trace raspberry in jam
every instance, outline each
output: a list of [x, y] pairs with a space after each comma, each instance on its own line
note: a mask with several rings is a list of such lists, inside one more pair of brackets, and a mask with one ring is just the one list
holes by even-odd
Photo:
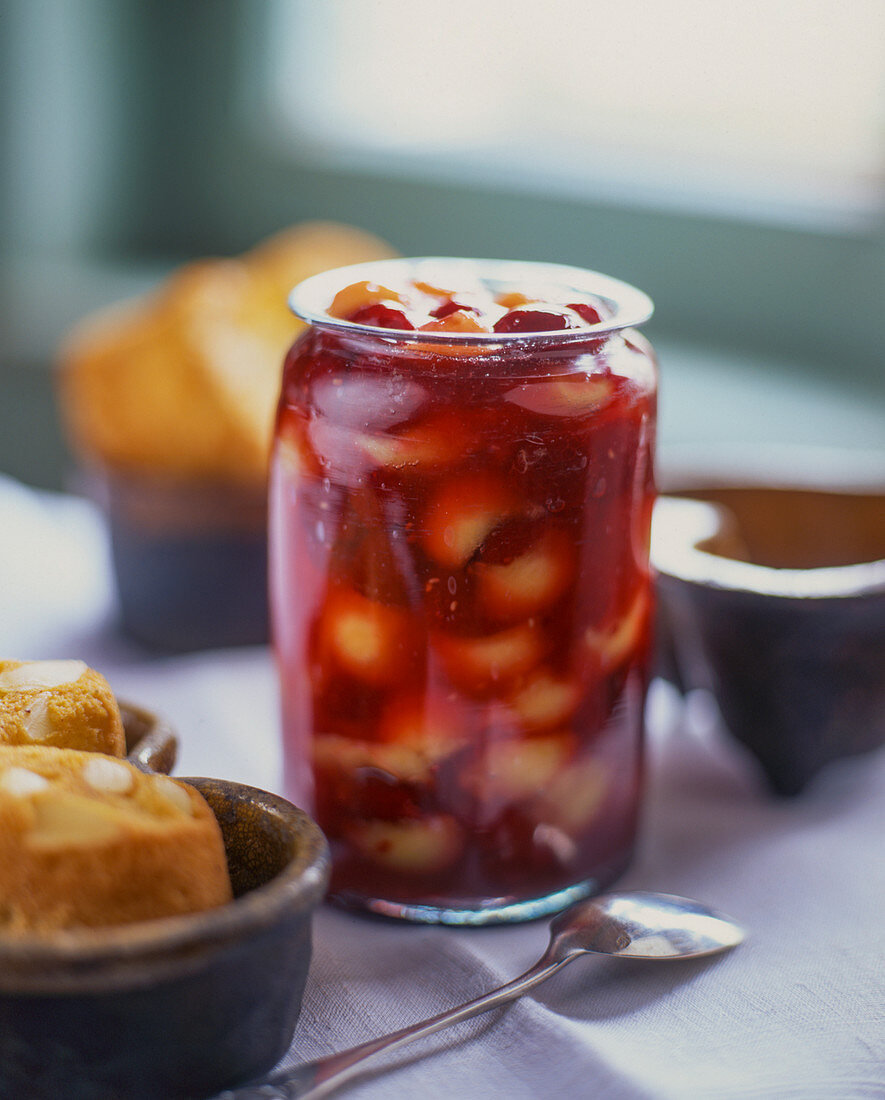
[[418, 920], [475, 923], [537, 916], [605, 886], [624, 870], [633, 851], [641, 789], [642, 717], [648, 674], [652, 604], [648, 546], [653, 495], [656, 369], [650, 346], [630, 328], [652, 312], [648, 298], [629, 286], [591, 273], [548, 265], [404, 259], [326, 273], [296, 287], [292, 308], [312, 324], [286, 358], [271, 474], [271, 590], [274, 639], [281, 680], [287, 794], [315, 814], [333, 850], [332, 896], [342, 903]]

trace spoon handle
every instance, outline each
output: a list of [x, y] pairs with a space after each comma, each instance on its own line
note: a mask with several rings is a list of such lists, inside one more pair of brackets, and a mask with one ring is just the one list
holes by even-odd
[[427, 1019], [331, 1056], [280, 1072], [261, 1085], [249, 1086], [225, 1093], [217, 1100], [316, 1100], [327, 1095], [358, 1072], [363, 1061], [382, 1051], [390, 1051], [514, 1000], [561, 968], [573, 956], [552, 960], [546, 953], [532, 967], [515, 979], [479, 997]]

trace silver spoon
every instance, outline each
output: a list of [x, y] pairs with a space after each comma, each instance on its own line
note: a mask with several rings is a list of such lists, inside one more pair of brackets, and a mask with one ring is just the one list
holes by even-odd
[[604, 895], [581, 901], [552, 919], [549, 945], [540, 959], [521, 976], [477, 998], [428, 1019], [322, 1059], [280, 1072], [263, 1083], [224, 1093], [218, 1100], [314, 1100], [324, 1097], [359, 1072], [363, 1061], [384, 1050], [390, 1051], [516, 999], [580, 955], [591, 953], [641, 959], [697, 958], [722, 952], [742, 942], [745, 932], [730, 919], [694, 901], [670, 895], [647, 892], [632, 892]]

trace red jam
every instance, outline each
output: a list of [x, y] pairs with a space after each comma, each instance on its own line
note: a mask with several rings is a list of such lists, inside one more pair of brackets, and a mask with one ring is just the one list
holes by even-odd
[[642, 715], [647, 678], [652, 604], [648, 543], [653, 494], [655, 367], [649, 347], [636, 334], [601, 328], [612, 314], [605, 302], [566, 291], [561, 301], [535, 299], [526, 288], [496, 293], [481, 286], [449, 290], [405, 280], [395, 287], [366, 281], [343, 287], [328, 306], [329, 325], [321, 319], [295, 344], [286, 361], [271, 476], [271, 587], [275, 642], [281, 677], [287, 794], [314, 814], [333, 847], [332, 895], [343, 902], [410, 917], [467, 922], [535, 915], [612, 881], [626, 866], [632, 852], [640, 794]]

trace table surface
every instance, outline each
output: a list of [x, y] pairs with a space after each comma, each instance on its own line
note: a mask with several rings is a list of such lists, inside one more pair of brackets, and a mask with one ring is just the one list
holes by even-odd
[[[798, 800], [781, 802], [768, 795], [754, 767], [729, 740], [699, 696], [684, 705], [665, 684], [654, 684], [649, 707], [649, 787], [639, 851], [621, 886], [691, 895], [734, 916], [751, 931], [745, 945], [715, 960], [662, 963], [582, 958], [519, 1002], [433, 1037], [383, 1062], [384, 1072], [367, 1072], [346, 1094], [360, 1098], [421, 1095], [423, 1100], [455, 1096], [525, 1098], [563, 1097], [634, 1098], [836, 1098], [885, 1097], [885, 752], [830, 766]], [[118, 634], [105, 528], [90, 504], [73, 497], [44, 494], [0, 477], [0, 657], [80, 657], [104, 673], [120, 696], [161, 712], [176, 726], [182, 742], [177, 774], [218, 775], [277, 791], [281, 790], [276, 684], [270, 652], [261, 647], [158, 659]], [[533, 962], [547, 942], [546, 922], [491, 929], [447, 929], [376, 922], [324, 906], [316, 917], [314, 961], [289, 1062], [318, 1057], [440, 1011], [513, 977]]]

